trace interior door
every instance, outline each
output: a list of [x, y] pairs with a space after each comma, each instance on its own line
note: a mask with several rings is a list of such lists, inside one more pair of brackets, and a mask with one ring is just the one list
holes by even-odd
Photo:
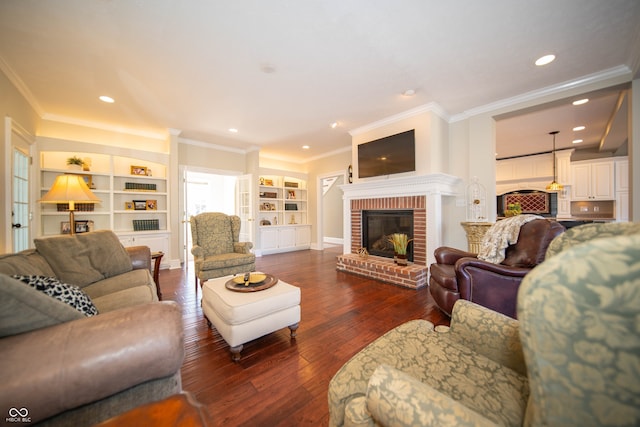
[[12, 204], [11, 220], [12, 226], [12, 252], [18, 252], [28, 248], [30, 240], [30, 215], [29, 172], [29, 155], [21, 149], [17, 147], [13, 147], [12, 172]]
[[15, 252], [29, 248], [32, 239], [31, 222], [33, 216], [32, 195], [33, 187], [31, 181], [31, 151], [34, 138], [10, 117], [5, 117], [5, 124], [5, 171], [9, 172], [6, 176], [5, 207], [5, 214], [11, 225], [5, 231], [5, 252]]
[[236, 183], [236, 213], [241, 219], [240, 241], [249, 242], [255, 242], [254, 237], [254, 219], [253, 214], [254, 194], [253, 187], [254, 183], [252, 174], [238, 176]]

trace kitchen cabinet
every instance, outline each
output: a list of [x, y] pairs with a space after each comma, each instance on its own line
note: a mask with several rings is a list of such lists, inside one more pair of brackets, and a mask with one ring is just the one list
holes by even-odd
[[573, 162], [571, 166], [572, 172], [572, 184], [571, 189], [573, 201], [615, 200], [614, 185], [614, 161], [610, 159], [604, 160], [594, 160]]
[[615, 199], [616, 221], [623, 222], [629, 221], [629, 210], [630, 206], [629, 195], [629, 165], [628, 158], [625, 157], [615, 160], [615, 185], [616, 195]]
[[542, 154], [517, 158], [500, 160], [496, 161], [496, 179], [497, 183], [504, 182], [530, 180], [545, 180], [553, 175], [553, 156], [550, 154]]

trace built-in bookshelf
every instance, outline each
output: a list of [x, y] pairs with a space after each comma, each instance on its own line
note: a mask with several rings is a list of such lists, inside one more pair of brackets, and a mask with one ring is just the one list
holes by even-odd
[[308, 220], [307, 181], [297, 178], [274, 175], [265, 175], [259, 177], [259, 186], [258, 223], [260, 234], [260, 246], [259, 251], [264, 254], [293, 250], [308, 249], [310, 245], [310, 227]]
[[[168, 182], [165, 165], [134, 158], [106, 154], [53, 151], [42, 151], [40, 155], [40, 196], [46, 194], [58, 175], [71, 173], [83, 176], [92, 191], [102, 201], [90, 208], [75, 210], [75, 221], [80, 223], [80, 230], [76, 226], [77, 231], [90, 231], [104, 229], [114, 230], [125, 246], [140, 245], [147, 245], [154, 251], [168, 252], [169, 246]], [[64, 224], [69, 221], [69, 212], [63, 206], [52, 204], [39, 204], [36, 222], [40, 226], [36, 234], [43, 236], [61, 234], [68, 231]], [[70, 169], [67, 165], [67, 159], [75, 156], [84, 159], [88, 166], [84, 169]]]

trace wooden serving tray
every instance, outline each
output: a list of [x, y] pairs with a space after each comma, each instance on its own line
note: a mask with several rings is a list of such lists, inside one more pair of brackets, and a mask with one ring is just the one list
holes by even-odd
[[232, 279], [228, 280], [225, 284], [226, 288], [232, 291], [239, 292], [254, 292], [264, 290], [269, 288], [275, 285], [279, 280], [270, 274], [266, 274], [266, 279], [261, 282], [255, 283], [250, 283], [246, 286], [242, 283], [238, 284]]

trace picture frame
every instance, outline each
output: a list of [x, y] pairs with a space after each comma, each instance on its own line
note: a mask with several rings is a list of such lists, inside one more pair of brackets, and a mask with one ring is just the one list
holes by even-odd
[[264, 185], [269, 186], [273, 186], [274, 184], [273, 185], [273, 180], [271, 179], [264, 179]]
[[135, 209], [133, 201], [126, 201], [125, 204], [125, 210], [133, 210]]
[[71, 232], [70, 222], [68, 221], [62, 221], [61, 224], [61, 234], [70, 234]]
[[147, 210], [147, 201], [145, 200], [133, 200], [134, 210]]
[[139, 166], [131, 165], [130, 170], [130, 174], [132, 175], [147, 176], [148, 174], [148, 168], [143, 166]]
[[157, 200], [146, 200], [146, 210], [157, 210]]
[[94, 189], [92, 179], [92, 175], [83, 175], [85, 174], [81, 175], [86, 184], [90, 189]]
[[89, 232], [89, 221], [87, 220], [76, 220], [75, 222], [74, 220], [75, 229], [75, 233], [78, 234]]
[[296, 197], [295, 190], [288, 190], [288, 199], [296, 199]]

